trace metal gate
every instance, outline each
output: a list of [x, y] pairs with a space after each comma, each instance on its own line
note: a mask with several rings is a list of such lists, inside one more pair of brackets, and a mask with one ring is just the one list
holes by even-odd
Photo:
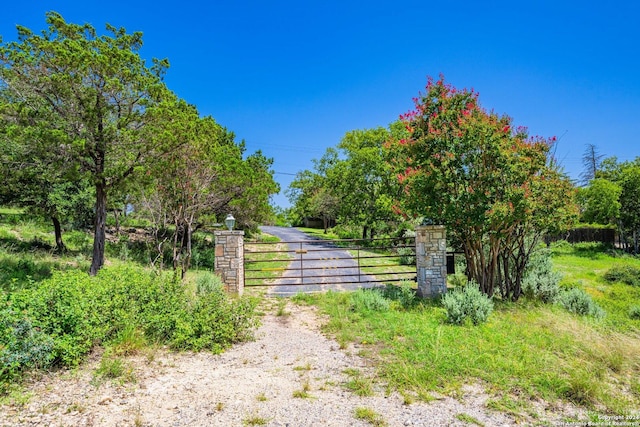
[[331, 289], [352, 289], [378, 284], [416, 279], [415, 254], [415, 238], [379, 238], [370, 239], [316, 240], [245, 243], [244, 263], [245, 267], [245, 287], [263, 286], [268, 287], [282, 287], [297, 286], [300, 292]]

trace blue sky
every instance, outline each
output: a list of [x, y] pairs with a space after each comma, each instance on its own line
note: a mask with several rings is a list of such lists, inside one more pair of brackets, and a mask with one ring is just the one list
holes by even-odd
[[[45, 28], [45, 12], [53, 9], [75, 24], [88, 22], [101, 31], [105, 23], [144, 33], [143, 57], [168, 58], [171, 65], [166, 77], [167, 85], [178, 95], [244, 139], [250, 152], [260, 149], [274, 160], [275, 176], [285, 190], [296, 171], [312, 168], [311, 159], [321, 157], [327, 147], [335, 146], [347, 131], [388, 125], [412, 107], [412, 99], [425, 87], [427, 75], [445, 74], [446, 80], [459, 88], [475, 88], [484, 107], [513, 116], [515, 124], [527, 126], [533, 134], [558, 137], [557, 158], [571, 177], [577, 179], [582, 169], [581, 158], [587, 144], [596, 144], [601, 154], [629, 161], [640, 154], [640, 4], [636, 2], [543, 1], [525, 2], [459, 1], [455, 2], [401, 1], [216, 1], [52, 1], [40, 0], [5, 3], [0, 10], [0, 34], [6, 42], [16, 37], [16, 23], [38, 31]], [[275, 205], [289, 205], [283, 194], [274, 198]]]

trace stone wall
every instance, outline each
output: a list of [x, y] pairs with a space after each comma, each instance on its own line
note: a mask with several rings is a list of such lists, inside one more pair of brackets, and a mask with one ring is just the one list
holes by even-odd
[[446, 231], [444, 226], [440, 225], [427, 225], [416, 227], [416, 257], [418, 289], [418, 296], [425, 298], [434, 297], [446, 293], [447, 274], [446, 255]]
[[244, 250], [243, 243], [244, 231], [215, 231], [215, 258], [214, 269], [216, 274], [220, 276], [225, 286], [227, 292], [241, 296], [244, 289]]

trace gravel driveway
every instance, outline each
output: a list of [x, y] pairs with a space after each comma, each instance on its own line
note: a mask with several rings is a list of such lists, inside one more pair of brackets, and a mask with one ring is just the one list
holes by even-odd
[[54, 373], [46, 376], [29, 387], [32, 397], [25, 405], [0, 405], [0, 426], [233, 426], [256, 425], [279, 426], [370, 426], [371, 422], [356, 417], [356, 408], [365, 408], [379, 415], [379, 425], [398, 426], [468, 426], [470, 419], [489, 427], [515, 424], [514, 420], [505, 415], [488, 410], [485, 405], [488, 396], [477, 386], [465, 387], [459, 400], [441, 396], [429, 403], [404, 404], [403, 398], [396, 393], [386, 394], [382, 385], [374, 383], [374, 395], [365, 397], [358, 396], [345, 386], [353, 377], [353, 372], [359, 372], [366, 381], [374, 375], [366, 360], [358, 356], [359, 347], [340, 349], [337, 343], [319, 332], [321, 319], [312, 307], [298, 306], [288, 303], [285, 315], [277, 316], [276, 301], [267, 299], [263, 324], [259, 329], [255, 341], [235, 346], [223, 354], [177, 354], [159, 350], [127, 359], [135, 382], [96, 382], [93, 378], [99, 359], [99, 355], [75, 371]]

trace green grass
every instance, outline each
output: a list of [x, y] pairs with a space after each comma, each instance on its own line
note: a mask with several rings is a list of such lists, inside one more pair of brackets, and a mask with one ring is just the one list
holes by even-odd
[[101, 360], [99, 366], [96, 370], [94, 380], [96, 384], [99, 384], [100, 380], [104, 379], [115, 380], [122, 384], [126, 382], [132, 383], [136, 382], [135, 374], [132, 366], [119, 357], [115, 357], [105, 354]]
[[34, 287], [39, 282], [50, 277], [53, 271], [60, 270], [84, 269], [88, 271], [90, 262], [88, 252], [84, 253], [71, 243], [67, 242], [70, 252], [61, 255], [54, 253], [53, 249], [55, 244], [52, 228], [50, 224], [30, 218], [23, 214], [19, 210], [3, 208], [0, 212], [0, 290], [11, 291], [27, 287]]
[[375, 276], [378, 280], [382, 281], [386, 280], [390, 281], [401, 280], [413, 280], [416, 275], [416, 269], [415, 265], [400, 265], [400, 256], [388, 256], [392, 254], [387, 250], [361, 249], [353, 249], [348, 251], [354, 259], [358, 260], [362, 272], [368, 274]]
[[325, 235], [324, 229], [320, 229], [304, 227], [296, 227], [296, 229], [310, 235], [323, 240], [337, 240], [341, 238], [329, 229]]
[[460, 413], [456, 415], [457, 419], [467, 424], [472, 425], [476, 425], [482, 427], [485, 425], [474, 417], [464, 413]]
[[555, 268], [563, 274], [561, 285], [567, 287], [582, 287], [606, 312], [606, 316], [603, 320], [604, 324], [618, 331], [637, 332], [640, 327], [640, 322], [630, 317], [629, 313], [632, 307], [640, 303], [640, 287], [632, 286], [619, 282], [609, 283], [604, 278], [605, 273], [614, 267], [630, 266], [640, 269], [640, 259], [624, 254], [614, 253], [603, 248], [597, 244], [584, 243], [572, 246], [565, 244], [552, 245], [553, 259]]
[[602, 320], [573, 315], [556, 305], [544, 305], [523, 301], [516, 303], [498, 303], [488, 322], [479, 326], [466, 325], [456, 326], [445, 324], [445, 311], [437, 301], [425, 301], [407, 310], [392, 309], [387, 311], [352, 311], [349, 293], [328, 293], [303, 298], [305, 302], [316, 304], [331, 317], [326, 330], [335, 335], [338, 342], [367, 342], [374, 351], [379, 376], [402, 393], [426, 397], [432, 392], [456, 394], [464, 384], [480, 382], [497, 397], [494, 402], [512, 402], [513, 412], [526, 412], [530, 399], [565, 400], [591, 409], [602, 408], [609, 412], [622, 413], [640, 406], [639, 382], [633, 379], [640, 377], [640, 321], [629, 318], [629, 307], [640, 300], [637, 288], [621, 284], [607, 284], [600, 278], [614, 263], [631, 263], [635, 265], [640, 261], [629, 257], [615, 258], [599, 251], [590, 251], [577, 247], [554, 251], [556, 266], [562, 271], [567, 271], [563, 284], [584, 287], [608, 313]]

